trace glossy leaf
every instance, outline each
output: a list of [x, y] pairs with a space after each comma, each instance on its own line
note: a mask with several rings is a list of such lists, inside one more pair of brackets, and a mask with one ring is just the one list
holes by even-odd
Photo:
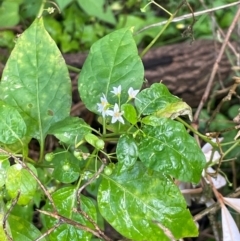
[[105, 9], [104, 5], [105, 1], [103, 0], [96, 0], [98, 1], [92, 0], [85, 1], [79, 0], [77, 0], [78, 3], [83, 10], [90, 16], [94, 16], [108, 23], [115, 24], [116, 22], [115, 18], [111, 10], [110, 6], [109, 6]]
[[127, 135], [122, 135], [119, 139], [117, 145], [116, 151], [118, 162], [123, 164], [125, 167], [129, 167], [135, 164], [136, 161], [138, 157], [138, 148], [136, 144], [134, 139], [131, 136]]
[[[20, 190], [20, 196], [18, 202], [19, 205], [24, 205], [28, 204], [30, 200], [34, 197], [37, 186], [37, 182], [36, 181], [33, 177], [28, 171], [28, 170], [21, 168], [23, 167], [19, 164], [15, 164], [10, 167], [7, 170], [6, 187], [7, 191], [11, 198], [15, 198]], [[28, 167], [37, 175], [37, 171], [36, 171], [35, 167], [28, 163]]]
[[41, 18], [37, 18], [33, 23], [18, 39], [14, 49], [11, 54], [4, 69], [0, 88], [1, 98], [8, 104], [16, 108], [23, 117], [28, 129], [28, 135], [37, 139], [42, 143], [50, 127], [55, 123], [69, 116], [71, 105], [71, 84], [67, 68], [63, 58], [55, 43], [46, 31]]
[[[54, 193], [53, 193], [52, 197], [59, 213], [59, 214], [63, 216], [71, 219], [88, 227], [93, 228], [93, 225], [88, 221], [80, 214], [75, 211], [76, 207], [76, 202], [73, 200], [76, 200], [76, 190], [72, 187], [66, 187], [59, 189]], [[75, 241], [82, 240], [91, 241], [91, 234], [73, 226], [66, 224], [62, 224], [49, 235], [48, 238], [49, 241], [57, 241], [68, 240]], [[96, 210], [94, 205], [91, 199], [81, 195], [81, 207], [83, 211], [85, 211], [96, 223]], [[43, 221], [47, 228], [51, 227], [59, 221], [48, 216], [43, 215]], [[52, 207], [48, 202], [44, 209], [51, 212], [52, 212]]]
[[169, 230], [173, 236], [177, 239], [188, 236], [196, 236], [198, 233], [197, 228], [193, 221], [189, 210], [187, 210], [185, 201], [178, 188], [167, 176], [164, 176], [160, 173], [148, 170], [142, 163], [136, 162], [134, 166], [125, 171], [118, 174], [117, 170], [110, 176], [103, 175], [102, 181], [100, 185], [97, 199], [100, 212], [105, 219], [119, 232], [127, 238], [137, 241], [147, 240], [156, 241], [168, 241], [170, 240], [163, 230], [160, 226]]
[[[23, 218], [17, 216], [11, 215], [10, 215], [8, 219], [9, 224], [13, 238], [14, 241], [32, 241], [38, 238], [42, 235], [40, 231], [30, 222], [27, 221]], [[46, 241], [45, 237], [40, 240], [42, 241]]]
[[135, 109], [133, 105], [129, 104], [124, 104], [121, 106], [121, 110], [125, 113], [123, 115], [125, 119], [129, 122], [134, 125], [135, 124], [136, 124], [138, 120], [137, 115], [136, 109]]
[[90, 126], [86, 124], [84, 120], [77, 117], [73, 117], [69, 116], [63, 120], [53, 125], [48, 132], [49, 134], [53, 134], [54, 135], [61, 141], [69, 145], [74, 145], [83, 139], [85, 135], [91, 132]]
[[152, 114], [158, 111], [169, 108], [168, 106], [174, 103], [181, 102], [181, 101], [182, 100], [175, 96], [170, 93], [166, 86], [160, 83], [154, 83], [156, 84], [152, 84], [150, 88], [145, 89], [140, 92], [135, 100], [135, 104], [137, 109], [139, 113], [143, 115], [147, 115]]
[[7, 171], [10, 166], [10, 163], [8, 159], [8, 156], [1, 156], [0, 165], [0, 188], [1, 188], [5, 185], [6, 179]]
[[5, 144], [12, 144], [16, 142], [21, 140], [21, 138], [23, 138], [26, 133], [26, 125], [23, 119], [19, 113], [17, 109], [4, 103], [0, 100], [0, 117], [1, 115], [0, 122], [0, 134], [1, 132], [0, 138], [0, 142], [4, 143]]
[[142, 62], [138, 54], [138, 51], [131, 32], [129, 29], [124, 28], [107, 35], [92, 45], [90, 52], [84, 64], [79, 78], [78, 87], [82, 100], [88, 109], [95, 113], [100, 114], [97, 110], [97, 103], [100, 103], [100, 99], [104, 93], [105, 94], [109, 103], [113, 105], [118, 101], [118, 98], [112, 93], [113, 87], [118, 87], [120, 84], [122, 89], [121, 96], [121, 103], [124, 103], [128, 98], [128, 91], [131, 86], [134, 89], [140, 89], [143, 82], [144, 70]]
[[52, 174], [53, 178], [63, 183], [71, 183], [77, 180], [79, 176], [80, 169], [79, 164], [79, 162], [71, 153], [67, 152], [63, 152], [63, 153], [55, 155], [52, 161], [54, 164], [54, 170]]
[[193, 137], [188, 134], [185, 128], [181, 123], [174, 121], [170, 119], [160, 118], [159, 119], [155, 118], [154, 126], [145, 126], [143, 129], [144, 135], [140, 135], [138, 140], [139, 142], [138, 148], [139, 150], [139, 157], [142, 162], [148, 167], [154, 170], [158, 171], [162, 173], [168, 174], [180, 180], [184, 181], [193, 182], [197, 183], [200, 179], [202, 171], [205, 166], [206, 162], [205, 157], [203, 153], [197, 144]]

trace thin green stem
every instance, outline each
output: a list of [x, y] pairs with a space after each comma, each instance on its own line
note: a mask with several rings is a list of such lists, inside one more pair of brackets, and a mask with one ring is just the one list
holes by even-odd
[[44, 10], [44, 7], [46, 3], [46, 0], [43, 0], [39, 9], [37, 16], [37, 18], [40, 18], [41, 17]]
[[233, 145], [223, 154], [223, 158], [235, 148], [240, 144], [240, 140], [239, 140], [237, 141], [236, 141], [234, 145]]
[[172, 16], [172, 13], [171, 13], [160, 5], [153, 0], [151, 2], [156, 5], [156, 6], [160, 8], [164, 11], [171, 16]]
[[181, 7], [184, 3], [184, 0], [178, 7], [174, 14], [171, 14], [169, 19], [168, 19], [166, 24], [165, 24], [161, 30], [157, 35], [149, 44], [142, 52], [140, 55], [141, 59], [144, 56], [155, 43], [157, 40], [162, 34], [168, 26], [172, 21], [173, 19], [176, 15]]
[[195, 129], [193, 127], [183, 120], [181, 118], [177, 117], [176, 119], [189, 129], [195, 134], [197, 135], [206, 142], [210, 143], [214, 148], [218, 148], [218, 147], [217, 143], [216, 143], [212, 141], [206, 136], [202, 134]]
[[81, 71], [81, 69], [74, 67], [70, 65], [67, 65], [68, 70], [78, 73], [82, 72]]

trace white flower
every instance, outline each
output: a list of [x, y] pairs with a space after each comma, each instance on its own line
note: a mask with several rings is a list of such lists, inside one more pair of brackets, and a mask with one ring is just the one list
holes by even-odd
[[121, 94], [121, 85], [117, 86], [119, 87], [113, 87], [113, 90], [111, 92], [115, 94], [113, 95], [120, 96]]
[[108, 112], [111, 117], [112, 115], [112, 119], [111, 123], [116, 123], [114, 122], [118, 121], [124, 124], [124, 121], [122, 117], [123, 113], [124, 112], [120, 112], [119, 107], [117, 103], [115, 103], [114, 108], [114, 110], [109, 110], [109, 112]]
[[129, 99], [134, 99], [138, 93], [140, 91], [138, 90], [134, 90], [131, 86], [128, 91]]
[[[202, 150], [206, 158], [207, 163], [208, 162], [211, 160], [212, 162], [216, 162], [221, 157], [219, 153], [220, 152], [215, 151], [212, 155], [212, 146], [208, 143], [202, 147]], [[214, 185], [216, 189], [218, 189], [226, 185], [226, 180], [222, 175], [218, 174], [217, 173], [216, 177], [211, 177], [213, 185]], [[217, 172], [213, 169], [214, 168], [208, 167], [205, 173], [205, 169], [202, 174], [203, 178], [204, 177], [206, 176], [206, 172], [210, 174], [213, 174]], [[224, 138], [219, 138], [220, 143], [223, 139]], [[214, 140], [213, 138], [213, 142], [216, 142], [215, 138]], [[205, 180], [208, 182], [208, 181], [206, 178]]]
[[103, 93], [103, 96], [101, 98], [101, 103], [97, 103], [98, 109], [98, 113], [99, 111], [102, 115], [104, 119], [106, 115], [107, 117], [109, 114], [109, 110], [110, 112], [109, 108], [108, 110], [109, 104], [105, 95]]

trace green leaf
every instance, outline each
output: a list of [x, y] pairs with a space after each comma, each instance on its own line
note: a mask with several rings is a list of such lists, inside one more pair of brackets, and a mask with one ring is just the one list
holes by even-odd
[[67, 68], [59, 50], [54, 42], [46, 31], [41, 18], [37, 18], [33, 23], [18, 39], [15, 47], [8, 60], [4, 70], [0, 87], [1, 98], [8, 104], [18, 109], [24, 120], [28, 128], [28, 135], [37, 139], [42, 144], [49, 128], [55, 123], [69, 116], [71, 105], [71, 84]]
[[72, 117], [70, 116], [55, 124], [49, 129], [48, 134], [52, 134], [56, 136], [59, 140], [69, 145], [74, 145], [79, 142], [84, 138], [84, 136], [91, 132], [90, 125], [86, 124], [84, 120], [77, 117]]
[[128, 169], [127, 171], [118, 173], [117, 171], [110, 176], [103, 175], [103, 178], [99, 188], [98, 199], [97, 197], [100, 212], [105, 219], [119, 232], [127, 238], [137, 241], [147, 240], [156, 241], [168, 241], [170, 240], [159, 226], [158, 223], [169, 230], [176, 239], [192, 236], [197, 236], [198, 233], [197, 228], [193, 221], [190, 213], [186, 207], [186, 203], [178, 188], [171, 179], [156, 172], [149, 171], [142, 163], [136, 161], [135, 165]]
[[[32, 241], [38, 238], [42, 235], [40, 231], [30, 222], [27, 221], [23, 218], [17, 216], [11, 215], [10, 215], [8, 219], [12, 235], [14, 241]], [[46, 239], [42, 237], [41, 241], [46, 241]]]
[[[76, 200], [76, 190], [72, 187], [65, 187], [60, 189], [53, 193], [52, 197], [55, 204], [60, 215], [71, 219], [81, 224], [93, 229], [93, 225], [80, 214], [75, 211], [76, 207], [76, 202], [73, 200]], [[89, 233], [68, 224], [63, 224], [53, 231], [48, 237], [50, 241], [58, 241], [69, 240], [74, 241], [83, 240], [90, 241], [92, 235]], [[81, 206], [82, 210], [86, 212], [90, 218], [96, 222], [97, 218], [96, 209], [91, 199], [81, 195]], [[43, 222], [45, 223], [45, 227], [50, 228], [59, 221], [48, 216], [43, 216]], [[48, 202], [44, 208], [45, 210], [53, 212], [52, 207]]]
[[188, 116], [191, 122], [192, 120], [192, 111], [191, 107], [184, 102], [180, 101], [182, 102], [177, 102], [168, 104], [166, 107], [156, 112], [155, 115], [158, 117], [164, 117], [174, 119], [178, 117], [179, 116], [184, 115], [188, 115]]
[[55, 166], [54, 170], [52, 174], [53, 178], [63, 183], [71, 183], [77, 180], [79, 176], [79, 170], [80, 172], [79, 164], [78, 160], [72, 154], [68, 152], [64, 152], [60, 154], [58, 154], [56, 153], [52, 161], [54, 162], [54, 166]]
[[129, 122], [134, 125], [135, 124], [136, 124], [138, 120], [137, 118], [137, 114], [136, 110], [133, 105], [129, 104], [124, 104], [121, 106], [121, 110], [125, 112], [124, 113], [123, 115], [125, 119]]
[[136, 144], [134, 139], [131, 136], [127, 135], [121, 135], [121, 136], [118, 141], [116, 151], [118, 162], [121, 163], [127, 168], [134, 165], [138, 157], [138, 148]]
[[89, 0], [87, 1], [77, 0], [78, 3], [81, 8], [90, 16], [94, 16], [106, 22], [111, 24], [115, 24], [116, 22], [116, 20], [111, 10], [110, 6], [107, 6], [106, 10], [104, 7], [104, 4], [105, 0]]
[[100, 99], [104, 93], [105, 94], [110, 104], [118, 103], [118, 98], [112, 93], [113, 87], [118, 87], [120, 84], [122, 88], [121, 97], [121, 103], [124, 103], [128, 98], [128, 90], [131, 86], [134, 89], [140, 89], [143, 82], [144, 70], [142, 62], [138, 54], [138, 51], [133, 38], [131, 30], [125, 28], [116, 31], [104, 37], [92, 45], [90, 52], [84, 64], [79, 79], [78, 88], [82, 100], [88, 109], [95, 113], [99, 113], [97, 110], [97, 103], [100, 103]]
[[[7, 191], [11, 198], [15, 198], [20, 190], [20, 196], [18, 202], [19, 205], [25, 205], [29, 203], [29, 202], [34, 196], [37, 186], [37, 182], [29, 172], [28, 170], [21, 168], [23, 167], [19, 164], [15, 164], [10, 167], [7, 170], [6, 187]], [[35, 175], [37, 175], [37, 171], [36, 171], [35, 167], [28, 163], [28, 167], [33, 171]]]
[[8, 168], [10, 167], [10, 163], [8, 159], [8, 156], [4, 155], [1, 155], [0, 164], [0, 188], [1, 188], [5, 185], [7, 173]]
[[65, 10], [63, 9], [66, 8], [66, 6], [70, 4], [73, 0], [56, 0], [56, 2], [58, 5], [61, 11]]
[[163, 118], [161, 119], [154, 118], [154, 126], [146, 126], [142, 129], [145, 135], [140, 135], [138, 140], [139, 142], [138, 148], [139, 150], [139, 157], [142, 162], [148, 167], [162, 173], [168, 174], [180, 180], [185, 181], [197, 183], [201, 177], [201, 173], [204, 167], [206, 162], [205, 157], [201, 150], [197, 144], [194, 138], [189, 135], [184, 127], [181, 123], [168, 119]]
[[0, 138], [0, 142], [4, 143], [5, 144], [12, 144], [16, 142], [21, 140], [21, 138], [23, 138], [26, 133], [26, 125], [23, 119], [17, 110], [17, 109], [4, 103], [0, 100], [0, 117], [1, 115], [0, 122], [0, 134], [1, 132]]
[[180, 101], [182, 100], [175, 96], [170, 93], [166, 86], [160, 83], [156, 83], [152, 85], [150, 86], [152, 87], [143, 90], [139, 93], [137, 99], [135, 99], [135, 104], [137, 109], [140, 114], [147, 115], [151, 114], [169, 107], [167, 106], [177, 102], [182, 102]]
[[0, 27], [10, 27], [14, 26], [18, 24], [20, 18], [19, 15], [18, 11], [19, 9], [19, 3], [15, 1], [3, 1], [0, 6]]

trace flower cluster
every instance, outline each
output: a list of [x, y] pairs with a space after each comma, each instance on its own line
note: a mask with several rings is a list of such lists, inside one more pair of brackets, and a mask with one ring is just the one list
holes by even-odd
[[[116, 103], [114, 104], [113, 109], [110, 109], [112, 106], [108, 101], [104, 93], [100, 99], [102, 101], [99, 103], [97, 103], [98, 109], [97, 109], [102, 115], [104, 119], [107, 116], [111, 116], [112, 118], [111, 123], [114, 123], [118, 121], [124, 124], [124, 120], [122, 116], [125, 113], [122, 111], [120, 111], [120, 108], [118, 104]], [[140, 90], [134, 90], [131, 86], [128, 91], [128, 95], [129, 95], [128, 101], [135, 98], [139, 91]], [[120, 98], [121, 92], [121, 85], [117, 86], [119, 87], [113, 87], [113, 89], [111, 92], [119, 98]]]

